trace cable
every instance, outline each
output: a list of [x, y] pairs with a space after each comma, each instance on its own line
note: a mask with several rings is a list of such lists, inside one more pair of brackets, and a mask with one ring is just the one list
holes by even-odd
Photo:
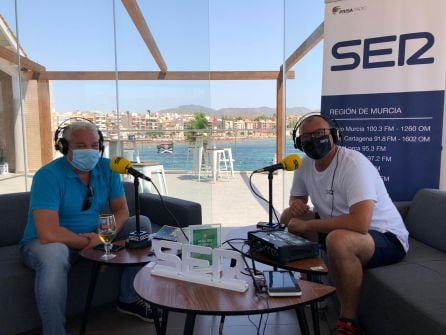
[[[256, 296], [260, 298], [265, 298], [261, 294], [266, 292], [259, 287], [257, 282], [255, 276], [258, 272], [255, 267], [255, 263], [253, 255], [253, 247], [250, 247], [249, 251], [252, 264], [252, 271], [247, 262], [245, 256], [246, 255], [243, 251], [243, 247], [248, 246], [248, 240], [241, 238], [231, 238], [221, 243], [223, 244], [228, 244], [231, 248], [231, 249], [240, 253], [245, 264], [246, 273], [242, 273], [250, 276], [253, 282], [256, 292]], [[253, 322], [248, 314], [248, 319], [255, 328], [256, 328], [257, 334], [260, 334], [260, 330], [263, 316], [263, 314], [261, 314], [260, 320], [258, 325]], [[235, 248], [231, 242], [234, 241], [239, 241], [243, 242], [242, 248], [240, 249]], [[267, 323], [269, 316], [267, 313], [263, 329], [263, 334], [265, 334]], [[269, 302], [267, 298], [266, 301], [267, 309], [269, 309]], [[264, 273], [259, 273], [262, 275]]]
[[[249, 244], [247, 244], [247, 239], [242, 239], [234, 238], [236, 239], [231, 239], [226, 241], [221, 244], [223, 244], [227, 243], [232, 249], [240, 254], [245, 265], [245, 269], [249, 272], [246, 274], [248, 274], [252, 281], [256, 292], [256, 295], [263, 293], [265, 293], [262, 289], [258, 284], [255, 277], [257, 273], [257, 271], [255, 268], [254, 261], [252, 255], [252, 251], [250, 257], [253, 262], [253, 266], [252, 268], [254, 272], [252, 272], [247, 261], [245, 256], [248, 255], [243, 252], [242, 251], [244, 246]], [[244, 245], [242, 246], [242, 250], [236, 249], [230, 242], [234, 240], [240, 240], [244, 241]], [[252, 248], [250, 248], [251, 252]]]
[[341, 148], [337, 147], [336, 154], [336, 162], [335, 169], [334, 169], [331, 183], [331, 187], [330, 192], [332, 197], [332, 201], [330, 217], [333, 217], [334, 203], [334, 190], [333, 190], [335, 175], [338, 167], [339, 157], [339, 153], [340, 149]]
[[248, 315], [248, 319], [250, 322], [255, 328], [257, 332], [257, 335], [259, 335], [260, 325], [263, 314], [261, 314], [261, 316], [260, 320], [259, 325], [255, 324], [253, 320], [251, 319], [250, 315]]
[[[267, 312], [266, 317], [263, 330], [263, 334], [265, 334], [267, 324], [269, 317], [269, 312], [268, 314]], [[269, 304], [268, 300], [266, 300], [267, 304], [267, 308], [269, 311]]]
[[[256, 172], [252, 172], [249, 178], [249, 184], [251, 189], [254, 194], [255, 195], [259, 198], [264, 201], [268, 204], [269, 204], [269, 201], [266, 199], [255, 190], [253, 185], [252, 182], [252, 178], [255, 173]], [[278, 224], [279, 222], [278, 216], [276, 210], [272, 204], [271, 203], [273, 211], [273, 212], [277, 222]]]
[[189, 238], [188, 237], [185, 233], [179, 222], [172, 212], [169, 209], [165, 203], [163, 197], [160, 192], [155, 183], [150, 179], [150, 182], [154, 187], [159, 197], [164, 208], [167, 212], [171, 218], [172, 218], [176, 225], [180, 230], [188, 242], [189, 242]]

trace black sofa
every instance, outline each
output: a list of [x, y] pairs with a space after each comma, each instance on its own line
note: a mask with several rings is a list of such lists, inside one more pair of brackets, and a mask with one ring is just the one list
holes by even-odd
[[403, 335], [418, 334], [441, 335], [446, 334], [446, 191], [431, 189], [421, 189], [411, 202], [401, 202], [396, 204], [403, 218], [410, 235], [409, 241], [410, 249], [404, 260], [400, 263], [368, 270], [364, 274], [360, 311], [360, 320], [367, 335]]
[[[40, 321], [35, 303], [33, 286], [34, 282], [34, 272], [23, 265], [19, 255], [19, 243], [26, 223], [29, 204], [29, 192], [16, 193], [0, 195], [0, 210], [1, 214], [0, 225], [1, 229], [0, 238], [0, 334], [7, 335], [28, 331], [40, 327]], [[90, 273], [91, 265], [88, 261], [82, 261], [74, 265], [70, 271], [67, 307], [67, 317], [71, 317], [80, 314], [84, 308]], [[119, 290], [120, 275], [122, 270], [120, 267], [109, 267], [107, 271], [99, 275], [92, 306], [97, 306], [113, 302], [117, 297]], [[176, 218], [181, 226], [186, 226], [194, 224], [202, 224], [201, 204], [167, 196], [163, 197], [165, 205]], [[144, 193], [140, 195], [140, 213], [149, 217], [152, 223], [152, 230], [156, 231], [164, 224], [176, 226], [175, 221], [167, 212], [158, 195]], [[128, 205], [132, 216], [135, 211], [133, 183], [124, 183]]]

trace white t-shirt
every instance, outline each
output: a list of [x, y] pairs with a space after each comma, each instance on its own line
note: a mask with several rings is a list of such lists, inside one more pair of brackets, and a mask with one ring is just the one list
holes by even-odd
[[315, 161], [304, 156], [302, 166], [294, 172], [294, 176], [290, 194], [294, 196], [309, 196], [314, 206], [315, 211], [323, 218], [334, 217], [349, 213], [349, 208], [360, 201], [369, 200], [374, 200], [373, 213], [369, 229], [381, 232], [390, 232], [395, 234], [407, 253], [408, 247], [408, 232], [399, 213], [388, 194], [383, 181], [374, 165], [361, 153], [344, 147], [338, 147], [337, 154], [325, 171], [317, 171], [315, 167]]

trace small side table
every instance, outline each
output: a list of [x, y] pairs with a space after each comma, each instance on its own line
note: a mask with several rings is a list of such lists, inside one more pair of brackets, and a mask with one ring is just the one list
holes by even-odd
[[[105, 252], [89, 248], [89, 249], [81, 250], [80, 255], [93, 263], [92, 272], [91, 270], [90, 280], [84, 312], [81, 323], [80, 332], [81, 335], [85, 334], [89, 313], [98, 275], [100, 265], [115, 266], [143, 265], [156, 260], [155, 256], [151, 254], [151, 248], [135, 249], [129, 249], [125, 248], [117, 252], [113, 252], [118, 256], [112, 259], [107, 261], [100, 258]], [[117, 241], [113, 243], [119, 245], [124, 245], [126, 241]]]

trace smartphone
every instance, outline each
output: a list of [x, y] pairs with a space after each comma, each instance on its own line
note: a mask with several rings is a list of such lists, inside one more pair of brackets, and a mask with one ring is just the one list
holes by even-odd
[[[111, 252], [116, 252], [121, 250], [124, 249], [124, 246], [122, 246], [114, 244], [111, 249]], [[94, 247], [95, 250], [105, 251], [104, 244], [99, 244]]]
[[298, 282], [291, 271], [264, 271], [263, 273], [269, 296], [301, 296], [302, 292]]

